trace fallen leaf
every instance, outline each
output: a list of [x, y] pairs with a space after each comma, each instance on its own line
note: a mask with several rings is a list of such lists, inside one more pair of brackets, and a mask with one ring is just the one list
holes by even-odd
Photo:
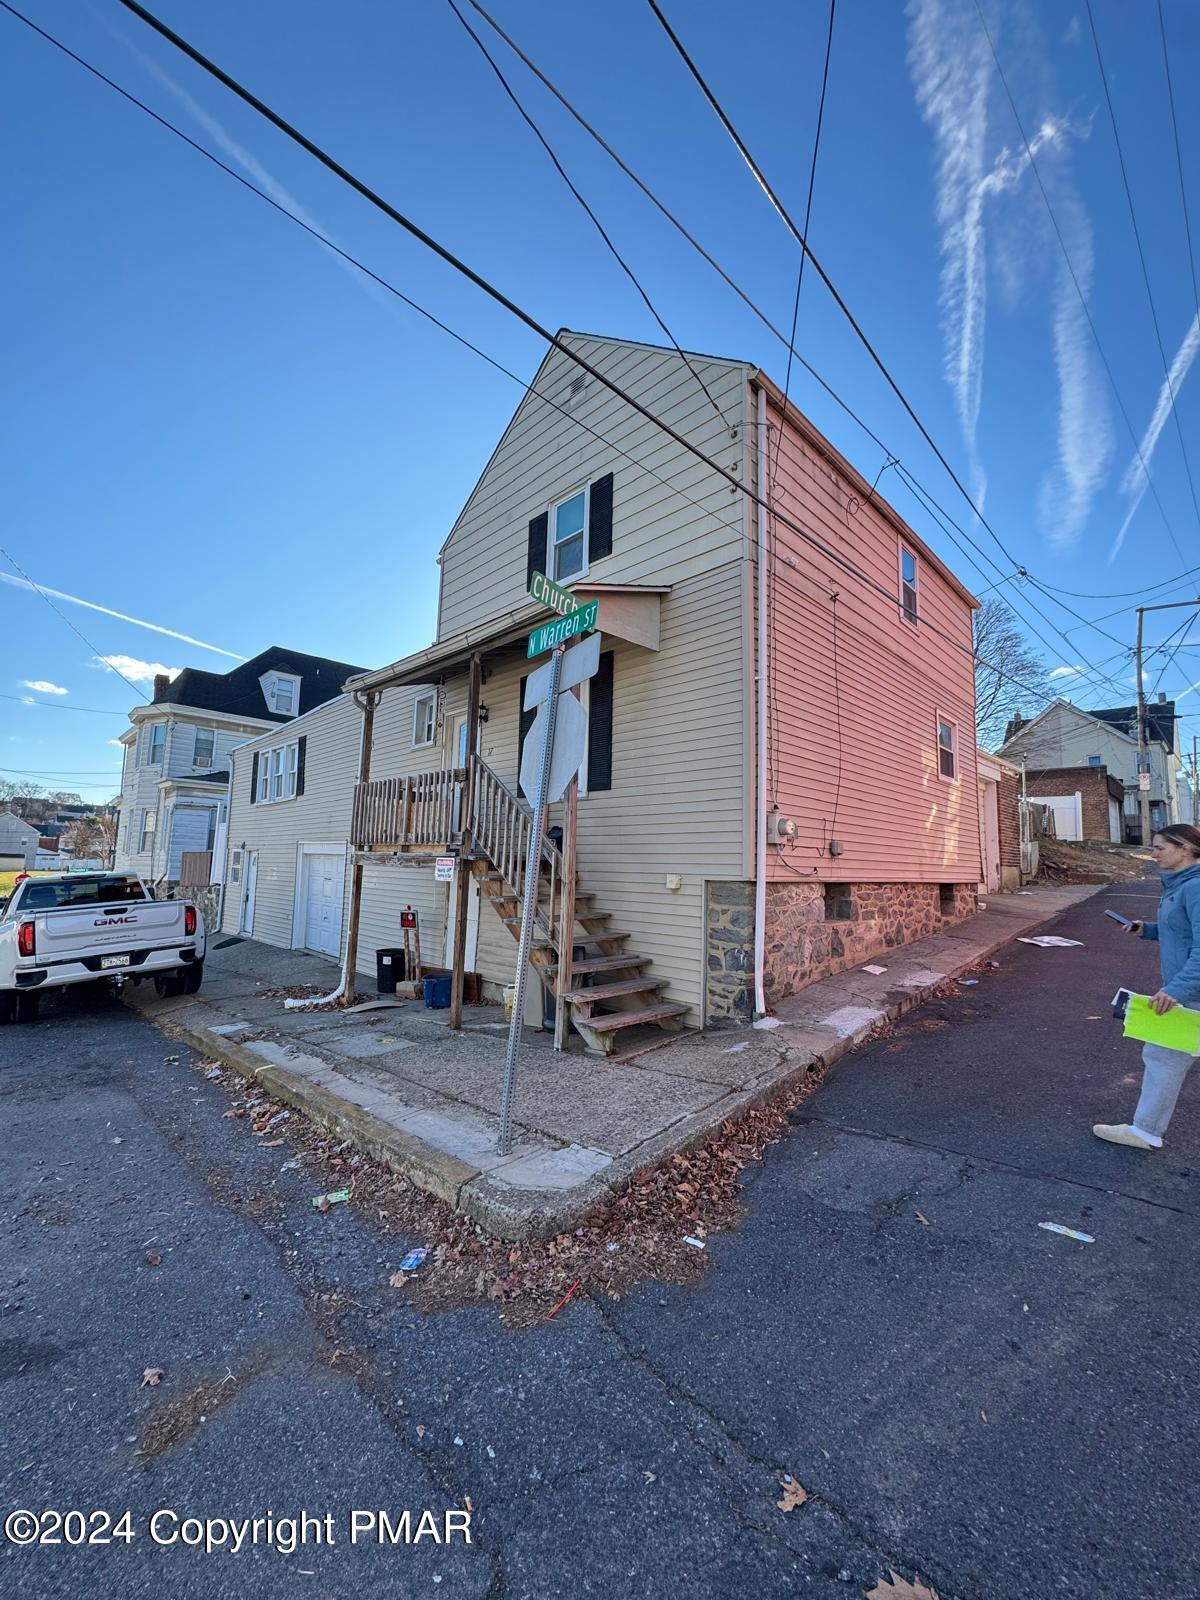
[[416, 1431], [419, 1439], [423, 1439], [427, 1431], [426, 1425], [417, 1425]]
[[784, 1474], [780, 1479], [782, 1490], [782, 1497], [776, 1502], [777, 1508], [786, 1514], [803, 1505], [808, 1498], [808, 1492], [793, 1478]]
[[866, 1600], [939, 1600], [937, 1593], [917, 1580], [910, 1582], [902, 1578], [892, 1569], [888, 1579], [883, 1579], [870, 1591], [866, 1591]]
[[918, 1221], [923, 1225], [929, 1228], [930, 1224], [927, 1218], [920, 1212], [916, 1210], [915, 1215]]
[[981, 1408], [980, 1415], [983, 1421], [986, 1423], [988, 1422], [987, 1412]]
[[264, 1141], [262, 1148], [274, 1148], [283, 1145], [285, 1141], [281, 1138], [267, 1141]]
[[161, 1255], [156, 1252], [148, 1252], [146, 1255], [146, 1261], [152, 1267], [156, 1267], [160, 1265], [161, 1261]]
[[147, 1367], [144, 1371], [142, 1381], [140, 1387], [154, 1387], [159, 1385], [163, 1376], [163, 1369], [153, 1368]]
[[390, 1277], [389, 1282], [390, 1286], [398, 1289], [404, 1287], [408, 1280], [408, 1274], [398, 1271]]
[[647, 1470], [643, 1470], [643, 1477], [647, 1485], [657, 1481], [657, 1475], [651, 1471]]

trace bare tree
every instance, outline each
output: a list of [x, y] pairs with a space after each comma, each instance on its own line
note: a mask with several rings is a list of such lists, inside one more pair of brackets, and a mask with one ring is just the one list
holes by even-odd
[[1041, 710], [1053, 694], [1044, 662], [1028, 644], [1015, 613], [1002, 601], [994, 597], [984, 600], [975, 615], [974, 630], [977, 741], [982, 747], [995, 750], [1002, 744], [1007, 723], [1016, 714], [1032, 715]]
[[0, 807], [13, 810], [20, 816], [23, 808], [17, 802], [40, 796], [43, 792], [38, 785], [25, 782], [18, 783], [8, 779], [0, 779]]
[[118, 819], [114, 814], [104, 812], [85, 816], [72, 823], [61, 835], [61, 844], [64, 852], [77, 859], [98, 858], [107, 864], [112, 861], [116, 843]]

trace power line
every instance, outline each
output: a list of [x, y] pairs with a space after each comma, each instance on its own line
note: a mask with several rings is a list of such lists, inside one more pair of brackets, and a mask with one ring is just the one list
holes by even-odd
[[1163, 11], [1162, 0], [1157, 0], [1157, 13], [1170, 112], [1186, 237], [1195, 309], [1198, 321], [1200, 321], [1200, 288], [1198, 284], [1188, 202], [1182, 162], [1181, 145]]
[[1046, 208], [1069, 274], [1085, 316], [1119, 410], [1131, 439], [1148, 487], [1158, 508], [1170, 540], [1185, 567], [1187, 562], [1152, 478], [1139, 440], [1121, 396], [1112, 367], [1105, 350], [1038, 166], [1006, 75], [1001, 64], [980, 0], [975, 0], [976, 8], [989, 49], [1024, 146], [1027, 159]]
[[1200, 507], [1190, 461], [1177, 408], [1177, 400], [1152, 289], [1141, 232], [1138, 222], [1117, 121], [1090, 0], [1084, 0], [1106, 104], [1109, 113], [1125, 197], [1127, 202], [1153, 326], [1171, 406], [1171, 412], [1181, 451], [1195, 516], [1200, 527]]
[[[0, 554], [26, 583], [39, 594], [50, 608], [87, 647], [97, 659], [104, 660], [102, 653], [65, 614], [54, 602], [52, 598], [31, 578], [4, 547], [0, 545]], [[144, 699], [150, 698], [135, 684], [107, 660], [105, 664], [132, 689]]]
[[73, 711], [125, 718], [129, 714], [125, 712], [75, 705], [64, 702], [53, 702], [26, 697], [20, 697], [8, 694], [0, 694], [0, 698], [21, 704], [65, 711]]
[[[589, 121], [478, 0], [468, 0], [473, 8], [556, 100], [695, 251], [706, 262], [788, 352], [789, 361], [796, 360], [829, 397], [885, 455], [889, 466], [902, 466], [902, 462], [846, 400], [804, 356], [767, 315]], [[907, 468], [903, 469], [933, 507], [964, 536], [996, 572], [1001, 570], [981, 549]], [[1064, 632], [1034, 608], [1069, 648], [1071, 644]], [[1023, 615], [1020, 620], [1044, 645], [1053, 649]], [[1027, 576], [1026, 569], [1014, 565], [1015, 572], [1002, 578], [1005, 583], [1015, 576]], [[943, 525], [943, 530], [964, 556], [965, 552]]]
[[658, 310], [630, 265], [621, 254], [596, 213], [568, 174], [558, 156], [539, 126], [524, 106], [486, 45], [461, 11], [455, 0], [447, 0], [448, 5], [482, 54], [514, 107], [542, 146], [564, 183], [593, 224], [607, 248], [636, 289], [652, 316], [708, 399], [723, 426], [731, 431], [729, 422], [705, 381]]
[[[265, 117], [344, 180], [538, 334], [544, 341], [579, 366], [747, 498], [771, 511], [770, 506], [726, 469], [677, 432], [513, 302], [333, 160], [192, 47], [131, 0], [121, 2]], [[262, 191], [182, 131], [20, 13], [5, 0], [0, 5], [49, 42], [262, 199], [468, 349], [513, 380], [521, 388], [568, 417], [582, 429], [609, 446], [708, 517], [713, 514], [642, 463], [638, 459], [534, 389], [477, 346]], [[900, 607], [899, 598], [783, 513], [773, 512], [795, 534], [893, 606]], [[926, 618], [923, 624], [957, 650], [975, 659], [973, 650]], [[1023, 685], [1034, 693], [1042, 693], [1029, 684]]]

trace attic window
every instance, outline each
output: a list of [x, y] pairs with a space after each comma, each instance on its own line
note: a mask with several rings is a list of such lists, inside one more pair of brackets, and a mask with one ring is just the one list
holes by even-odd
[[300, 681], [299, 676], [274, 672], [265, 675], [261, 681], [266, 702], [269, 709], [276, 714], [292, 716], [298, 712]]

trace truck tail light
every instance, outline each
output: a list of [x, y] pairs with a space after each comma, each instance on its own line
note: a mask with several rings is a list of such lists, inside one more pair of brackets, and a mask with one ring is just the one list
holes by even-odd
[[197, 915], [195, 907], [188, 904], [185, 908], [185, 914], [184, 923], [186, 936], [191, 937], [196, 934], [197, 926]]
[[20, 924], [18, 930], [18, 952], [21, 957], [33, 957], [36, 953], [36, 941], [35, 924], [31, 921], [27, 921]]

